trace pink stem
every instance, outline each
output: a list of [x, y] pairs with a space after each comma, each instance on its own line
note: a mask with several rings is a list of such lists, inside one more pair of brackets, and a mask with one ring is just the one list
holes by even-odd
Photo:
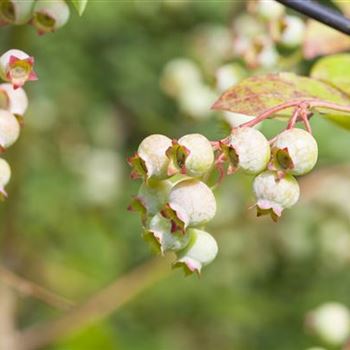
[[273, 107], [269, 109], [268, 109], [254, 119], [250, 121], [240, 125], [240, 127], [252, 127], [266, 119], [277, 112], [288, 108], [300, 105], [300, 103], [304, 102], [306, 100], [292, 100], [294, 101], [289, 101]]
[[294, 128], [295, 125], [299, 115], [301, 111], [299, 106], [297, 107], [296, 107], [291, 118], [290, 119], [288, 124], [287, 129], [291, 129]]
[[344, 106], [340, 105], [330, 102], [322, 101], [322, 100], [307, 98], [303, 98], [305, 99], [300, 99], [286, 102], [273, 107], [265, 111], [259, 115], [254, 119], [239, 126], [242, 127], [252, 127], [266, 119], [277, 112], [291, 107], [298, 106], [302, 107], [303, 104], [307, 104], [307, 108], [320, 107], [327, 108], [340, 111], [349, 112], [350, 114], [350, 106]]
[[321, 107], [328, 108], [333, 110], [342, 111], [350, 113], [350, 106], [346, 106], [340, 105], [333, 103], [315, 99], [315, 100], [308, 101], [310, 108], [315, 107]]

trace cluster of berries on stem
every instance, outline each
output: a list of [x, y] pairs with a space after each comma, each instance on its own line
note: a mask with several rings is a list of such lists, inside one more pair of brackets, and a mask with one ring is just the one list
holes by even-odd
[[[5, 82], [0, 85], [0, 153], [4, 152], [17, 141], [23, 122], [23, 118], [28, 106], [28, 98], [22, 86], [29, 80], [38, 80], [33, 68], [34, 62], [34, 58], [22, 51], [16, 49], [12, 49], [4, 53], [0, 58], [0, 76]], [[6, 160], [0, 157], [0, 195], [1, 199], [6, 198], [7, 194], [5, 188], [9, 181], [11, 176], [11, 172], [10, 167]]]
[[[227, 174], [232, 174], [238, 171], [255, 176], [253, 183], [253, 190], [256, 200], [257, 216], [268, 215], [276, 222], [284, 210], [291, 207], [299, 200], [300, 190], [296, 177], [306, 174], [314, 168], [318, 157], [318, 146], [313, 136], [309, 120], [313, 113], [313, 108], [318, 107], [349, 112], [350, 108], [316, 99], [309, 98], [289, 101], [268, 109], [254, 119], [231, 130], [231, 134], [222, 140], [211, 142], [201, 134], [188, 134], [174, 141], [163, 135], [150, 135], [142, 141], [137, 152], [129, 161], [132, 168], [131, 177], [143, 179], [138, 195], [134, 197], [129, 209], [140, 212], [144, 230], [143, 236], [162, 254], [168, 251], [174, 251], [177, 257], [174, 265], [184, 267], [187, 273], [200, 272], [202, 267], [212, 261], [216, 256], [218, 250], [216, 241], [203, 227], [214, 218], [216, 211], [216, 203], [213, 190]], [[294, 109], [285, 130], [270, 140], [253, 127], [281, 110]], [[219, 174], [216, 184], [209, 188], [209, 180], [215, 171]], [[305, 129], [295, 127], [297, 122], [303, 122]]]

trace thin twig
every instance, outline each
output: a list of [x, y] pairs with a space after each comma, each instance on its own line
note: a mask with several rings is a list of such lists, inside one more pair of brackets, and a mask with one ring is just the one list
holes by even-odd
[[136, 268], [110, 285], [98, 292], [87, 300], [56, 320], [35, 326], [23, 331], [18, 338], [19, 350], [30, 350], [39, 349], [60, 339], [66, 335], [92, 324], [102, 319], [118, 309], [130, 300], [143, 291], [169, 274], [170, 270], [169, 265], [169, 259], [160, 259], [156, 258]]
[[0, 280], [4, 283], [11, 287], [22, 294], [38, 299], [49, 305], [53, 306], [53, 307], [65, 310], [70, 309], [74, 304], [73, 302], [50, 291], [37, 284], [17, 275], [3, 266], [0, 266]]

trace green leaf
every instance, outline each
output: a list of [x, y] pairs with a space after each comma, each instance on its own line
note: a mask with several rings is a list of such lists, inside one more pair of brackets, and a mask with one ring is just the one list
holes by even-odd
[[318, 79], [330, 84], [337, 88], [342, 90], [350, 96], [350, 54], [338, 54], [336, 55], [330, 56], [320, 59], [313, 67], [311, 72], [311, 76]]
[[85, 10], [88, 2], [88, 0], [71, 0], [79, 15], [81, 16]]
[[[343, 92], [323, 82], [316, 79], [298, 76], [292, 73], [277, 73], [251, 77], [242, 81], [238, 84], [226, 91], [213, 106], [213, 109], [222, 110], [249, 115], [258, 115], [270, 108], [288, 101], [299, 99], [315, 98], [345, 106], [350, 106], [350, 97]], [[318, 107], [317, 111], [324, 114], [324, 118], [334, 119], [348, 114], [346, 113]], [[293, 109], [287, 109], [278, 113], [278, 117], [289, 117]], [[350, 113], [348, 117], [350, 125]]]

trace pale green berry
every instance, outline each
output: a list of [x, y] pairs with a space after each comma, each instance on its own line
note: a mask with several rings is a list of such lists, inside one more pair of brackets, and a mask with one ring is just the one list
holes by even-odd
[[257, 5], [257, 11], [258, 15], [267, 20], [274, 20], [279, 18], [283, 15], [285, 11], [284, 6], [280, 4], [273, 0], [258, 0]]
[[193, 228], [188, 230], [186, 234], [190, 236], [190, 241], [187, 247], [181, 251], [177, 252], [177, 259], [174, 265], [176, 267], [184, 267], [186, 273], [190, 274], [195, 272], [199, 274], [203, 266], [207, 265], [212, 262], [215, 258], [218, 252], [218, 248], [217, 244], [215, 240], [210, 234], [205, 231]]
[[63, 0], [54, 0], [50, 1], [44, 0], [36, 0], [33, 11], [33, 18], [32, 23], [37, 30], [39, 34], [44, 34], [49, 32], [53, 32], [65, 25], [68, 21], [70, 14], [69, 5]]
[[282, 170], [294, 175], [302, 175], [311, 171], [317, 162], [318, 154], [318, 148], [317, 143], [313, 136], [308, 132], [302, 129], [292, 128], [293, 129], [286, 130], [278, 135], [272, 146], [273, 160], [272, 164], [279, 170]]
[[142, 219], [144, 223], [148, 216], [152, 216], [159, 212], [163, 206], [167, 203], [170, 190], [173, 185], [170, 181], [150, 181], [147, 183], [143, 183], [140, 188], [137, 196], [133, 200], [129, 207], [129, 210], [140, 211]]
[[26, 81], [34, 80], [38, 79], [36, 74], [33, 69], [34, 63], [34, 58], [30, 56], [26, 53], [20, 50], [15, 49], [11, 49], [4, 53], [0, 58], [0, 76], [3, 80], [11, 82], [14, 88], [16, 89], [24, 85]]
[[313, 332], [317, 335], [324, 341], [331, 345], [335, 346], [339, 346], [343, 344], [349, 338], [350, 334], [350, 312], [348, 308], [344, 305], [336, 302], [330, 302], [321, 305], [309, 314], [307, 320], [310, 327]]
[[187, 234], [180, 234], [172, 231], [172, 226], [171, 222], [158, 213], [150, 221], [149, 225], [147, 229], [144, 233], [144, 239], [148, 241], [159, 251], [163, 254], [168, 251], [178, 251], [184, 249], [188, 244], [190, 240], [190, 235], [186, 233]]
[[0, 17], [5, 23], [14, 24], [18, 25], [27, 23], [31, 19], [32, 15], [32, 11], [34, 3], [34, 0], [0, 0]]
[[284, 209], [292, 207], [299, 199], [300, 191], [298, 183], [294, 177], [290, 175], [286, 175], [283, 177], [279, 178], [276, 172], [270, 171], [265, 171], [256, 177], [253, 184], [253, 188], [256, 199], [257, 200], [258, 216], [268, 214], [276, 221], [281, 215]]
[[11, 170], [9, 165], [5, 159], [0, 158], [0, 196], [3, 197], [7, 197], [7, 194], [5, 190], [5, 187], [8, 183], [11, 177]]
[[257, 174], [264, 170], [267, 166], [270, 156], [270, 147], [269, 143], [263, 134], [254, 128], [244, 127], [234, 129], [229, 137], [228, 142], [222, 145], [223, 150], [230, 163], [233, 168], [239, 168], [249, 174]]
[[9, 112], [5, 110], [0, 110], [0, 145], [2, 149], [6, 149], [16, 142], [19, 136], [20, 132], [20, 126], [15, 116]]
[[300, 18], [295, 16], [285, 16], [283, 19], [283, 29], [281, 33], [280, 40], [281, 43], [286, 46], [292, 48], [302, 44], [305, 34], [305, 25], [304, 21]]
[[160, 180], [168, 177], [168, 168], [170, 161], [167, 156], [166, 152], [172, 145], [171, 139], [163, 135], [158, 134], [154, 134], [145, 138], [140, 144], [137, 153], [133, 157], [129, 158], [129, 163], [133, 168], [131, 176], [134, 178], [137, 177], [143, 177], [147, 179], [151, 178]]
[[212, 146], [209, 140], [201, 134], [190, 134], [182, 137], [176, 142], [174, 142], [172, 147], [167, 152], [168, 157], [171, 159], [170, 169], [170, 173], [180, 170], [180, 172], [189, 176], [198, 177], [203, 175], [209, 171], [212, 167], [214, 162], [214, 154]]
[[5, 84], [0, 84], [0, 109], [4, 109], [15, 115], [23, 116], [26, 111], [28, 107], [28, 99], [25, 91], [21, 88], [14, 89], [12, 85], [8, 83], [3, 83]]
[[219, 92], [223, 92], [235, 85], [247, 75], [246, 71], [240, 65], [236, 64], [228, 64], [221, 66], [216, 72], [216, 86]]
[[274, 67], [277, 63], [279, 59], [279, 55], [278, 52], [273, 44], [273, 43], [268, 40], [262, 44], [262, 49], [258, 52], [256, 60], [258, 65], [265, 68]]
[[188, 86], [182, 90], [178, 97], [179, 106], [182, 111], [187, 114], [191, 117], [197, 119], [204, 119], [210, 116], [211, 112], [211, 107], [216, 98], [216, 95], [213, 90], [209, 87], [203, 84], [195, 84]]
[[169, 202], [162, 210], [162, 215], [172, 221], [174, 226], [172, 231], [176, 231], [178, 230], [183, 232], [188, 227], [202, 226], [214, 218], [216, 211], [216, 201], [213, 193], [209, 187], [204, 183], [198, 180], [191, 179], [189, 180], [185, 180], [179, 183], [172, 188], [169, 195]]
[[172, 60], [168, 62], [164, 68], [161, 79], [161, 85], [165, 92], [171, 96], [176, 97], [180, 95], [183, 91], [188, 89], [188, 87], [193, 85], [197, 85], [201, 83], [201, 75], [200, 71], [198, 67], [194, 62], [189, 59], [185, 58], [178, 58]]

